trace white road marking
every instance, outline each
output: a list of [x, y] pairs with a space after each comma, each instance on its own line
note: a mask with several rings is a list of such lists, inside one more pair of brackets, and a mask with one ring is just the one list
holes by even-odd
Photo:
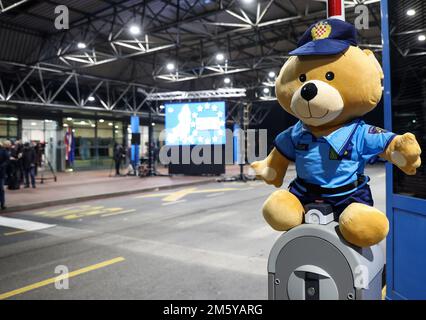
[[169, 202], [162, 203], [162, 206], [166, 206], [175, 204], [185, 202], [187, 201], [185, 199], [181, 199], [183, 200], [180, 200]]
[[53, 227], [56, 225], [47, 224], [28, 220], [18, 219], [12, 218], [0, 217], [0, 226], [3, 226], [16, 229], [28, 231], [34, 231], [41, 230]]
[[206, 197], [211, 198], [209, 197], [214, 197], [226, 194], [223, 192], [217, 192], [219, 193], [215, 193], [206, 195]]
[[241, 255], [199, 248], [192, 246], [187, 246], [158, 241], [136, 239], [132, 237], [117, 235], [109, 235], [106, 237], [101, 237], [91, 240], [95, 243], [106, 245], [111, 245], [118, 249], [131, 251], [137, 253], [169, 259], [190, 265], [196, 265], [219, 270], [226, 270], [234, 272], [265, 277], [267, 273], [267, 258], [262, 258], [251, 256]]
[[237, 211], [226, 211], [224, 212], [216, 212], [201, 213], [196, 217], [189, 220], [189, 219], [179, 222], [175, 225], [175, 227], [180, 228], [187, 228], [192, 227], [197, 225], [209, 223], [221, 220], [224, 221], [231, 216], [240, 213]]
[[283, 233], [282, 232], [278, 232], [273, 229], [268, 225], [265, 225], [258, 228], [257, 228], [250, 232], [243, 235], [243, 236], [248, 238], [255, 239], [265, 238], [269, 237], [273, 235], [279, 236]]

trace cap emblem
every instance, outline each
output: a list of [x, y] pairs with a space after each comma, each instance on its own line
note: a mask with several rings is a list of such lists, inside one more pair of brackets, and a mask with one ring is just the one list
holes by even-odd
[[331, 25], [326, 21], [321, 21], [314, 26], [311, 31], [312, 39], [315, 40], [325, 39], [329, 37], [331, 33], [332, 29]]

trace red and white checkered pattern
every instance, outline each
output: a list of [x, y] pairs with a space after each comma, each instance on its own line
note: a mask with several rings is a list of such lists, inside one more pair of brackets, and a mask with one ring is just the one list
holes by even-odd
[[316, 36], [317, 38], [321, 38], [327, 31], [327, 26], [322, 24], [317, 26], [316, 27], [316, 32], [315, 30]]
[[319, 23], [312, 29], [311, 34], [313, 40], [325, 39], [326, 38], [330, 35], [331, 31], [331, 27], [329, 24], [322, 22], [320, 23]]

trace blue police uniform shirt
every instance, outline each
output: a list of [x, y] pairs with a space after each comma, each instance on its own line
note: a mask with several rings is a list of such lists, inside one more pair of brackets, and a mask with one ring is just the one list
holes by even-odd
[[277, 150], [289, 160], [295, 162], [298, 177], [309, 183], [318, 185], [324, 188], [334, 188], [342, 186], [355, 182], [358, 178], [358, 174], [363, 174], [366, 163], [373, 157], [383, 152], [396, 135], [380, 128], [366, 124], [363, 120], [357, 119], [336, 130], [327, 136], [316, 138], [301, 121], [279, 134], [274, 141], [274, 145]]

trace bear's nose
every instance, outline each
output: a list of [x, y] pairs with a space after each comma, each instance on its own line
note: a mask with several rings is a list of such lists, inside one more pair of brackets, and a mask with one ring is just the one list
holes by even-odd
[[318, 90], [315, 84], [313, 83], [308, 83], [303, 86], [301, 90], [301, 96], [307, 101], [314, 99], [318, 92]]

